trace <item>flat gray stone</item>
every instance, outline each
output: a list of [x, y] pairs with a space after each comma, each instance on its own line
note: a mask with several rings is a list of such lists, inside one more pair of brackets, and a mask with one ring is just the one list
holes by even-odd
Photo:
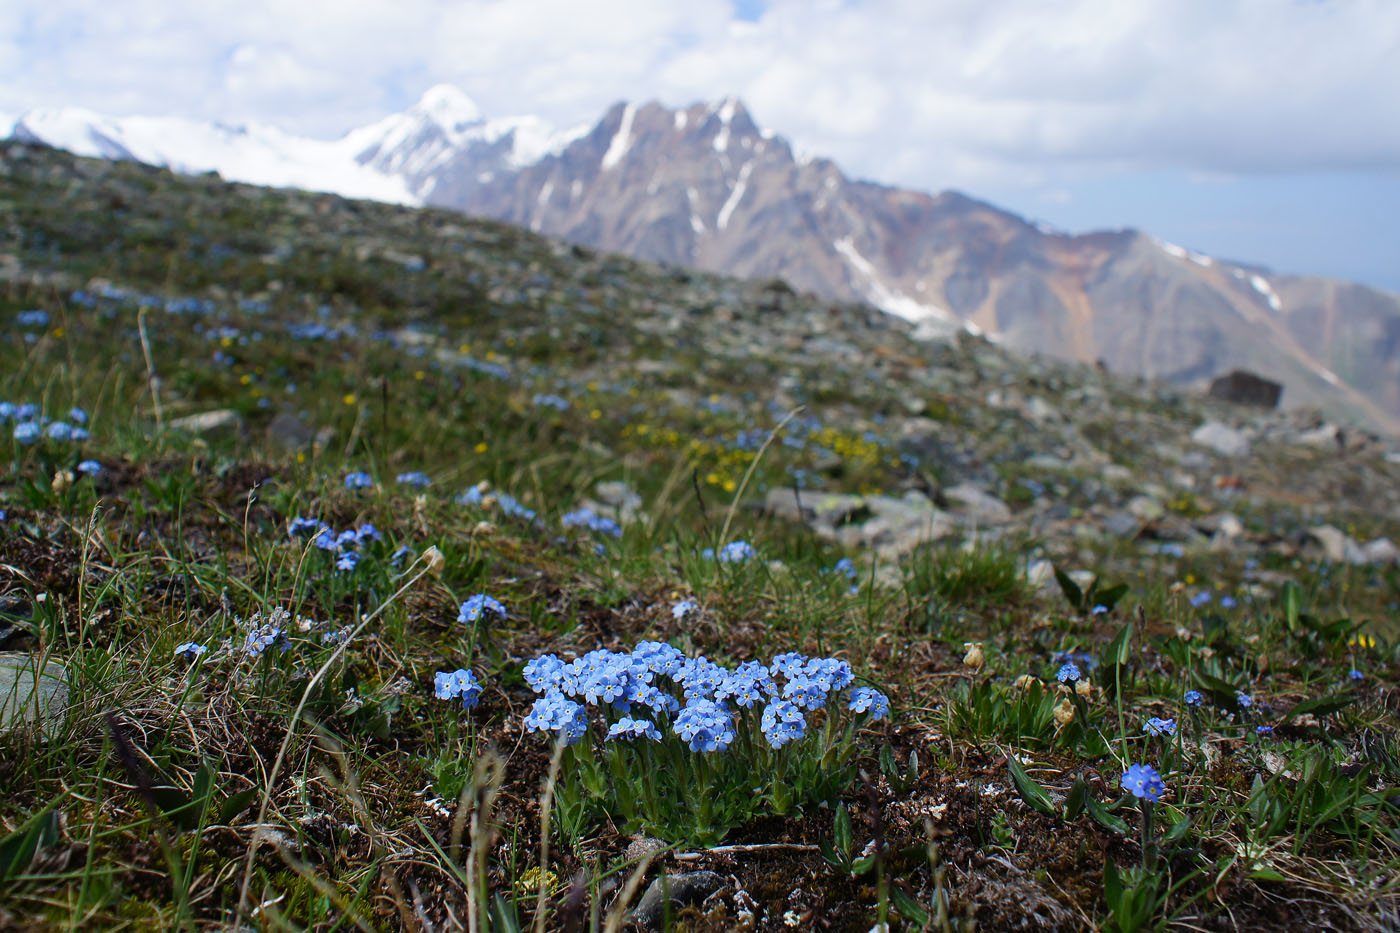
[[1012, 512], [1004, 502], [977, 486], [970, 483], [962, 483], [942, 490], [943, 496], [953, 503], [952, 511], [959, 516], [984, 524], [1001, 524], [1011, 520]]
[[0, 657], [0, 731], [6, 731], [22, 723], [31, 723], [39, 719], [42, 733], [50, 738], [61, 719], [68, 702], [69, 690], [64, 666], [50, 659], [38, 673], [37, 684], [35, 675], [38, 658], [27, 653], [2, 653]]
[[244, 427], [244, 419], [238, 412], [230, 409], [220, 409], [174, 418], [169, 423], [169, 428], [176, 430], [203, 436], [222, 435], [240, 434]]
[[701, 903], [724, 886], [726, 880], [717, 873], [709, 871], [695, 871], [656, 879], [648, 888], [632, 913], [633, 921], [647, 928], [658, 928], [664, 923], [669, 903], [669, 912], [674, 913], [686, 906]]
[[1207, 421], [1191, 433], [1191, 440], [1198, 445], [1208, 448], [1225, 457], [1242, 457], [1248, 454], [1250, 449], [1250, 442], [1242, 432], [1218, 421]]

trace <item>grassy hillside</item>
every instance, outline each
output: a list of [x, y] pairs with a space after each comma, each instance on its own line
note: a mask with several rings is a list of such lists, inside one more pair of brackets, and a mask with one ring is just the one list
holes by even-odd
[[[615, 929], [639, 922], [676, 929], [1127, 929], [1392, 928], [1398, 920], [1395, 563], [1329, 560], [1327, 525], [1355, 548], [1395, 532], [1399, 469], [1365, 436], [1318, 448], [1284, 414], [1245, 414], [1096, 371], [1010, 357], [983, 341], [918, 342], [903, 323], [861, 306], [835, 306], [786, 289], [609, 257], [458, 215], [242, 186], [5, 143], [0, 158], [0, 646], [19, 686], [0, 700], [0, 925], [6, 928]], [[1254, 453], [1228, 460], [1186, 440], [1209, 417], [1248, 429]], [[61, 695], [48, 702], [30, 688], [38, 671]]]

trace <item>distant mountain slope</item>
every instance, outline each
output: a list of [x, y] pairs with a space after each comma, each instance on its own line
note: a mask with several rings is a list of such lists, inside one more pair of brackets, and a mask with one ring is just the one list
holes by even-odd
[[331, 142], [305, 140], [265, 127], [234, 128], [158, 118], [107, 118], [79, 110], [33, 112], [18, 117], [13, 134], [91, 155], [137, 159], [187, 171], [217, 170], [228, 178], [464, 210], [607, 250], [749, 277], [781, 277], [797, 288], [837, 298], [863, 300], [938, 333], [965, 327], [1017, 350], [1103, 364], [1115, 371], [1194, 385], [1233, 368], [1248, 368], [1284, 383], [1286, 405], [1316, 405], [1336, 415], [1394, 432], [1400, 424], [1400, 296], [1349, 283], [1289, 276], [1202, 256], [1131, 230], [1070, 235], [1044, 230], [1008, 212], [951, 191], [930, 195], [847, 178], [830, 160], [799, 156], [783, 138], [761, 128], [737, 99], [673, 110], [656, 103], [613, 105], [594, 126], [559, 133], [535, 117], [488, 119], [456, 88], [438, 86], [411, 108]]

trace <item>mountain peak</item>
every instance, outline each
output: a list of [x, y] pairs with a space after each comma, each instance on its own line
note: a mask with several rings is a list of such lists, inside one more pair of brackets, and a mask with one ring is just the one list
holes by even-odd
[[427, 117], [446, 129], [453, 129], [483, 121], [483, 115], [476, 103], [466, 94], [454, 85], [443, 83], [429, 88], [412, 108], [411, 112]]

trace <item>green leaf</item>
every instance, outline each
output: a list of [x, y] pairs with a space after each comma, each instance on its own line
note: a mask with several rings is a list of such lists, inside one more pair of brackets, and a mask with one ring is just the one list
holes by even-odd
[[1022, 798], [1035, 809], [1047, 815], [1057, 815], [1057, 811], [1046, 790], [1027, 774], [1016, 757], [1012, 754], [1008, 754], [1007, 758], [1008, 766], [1015, 784]]
[[927, 926], [932, 919], [928, 911], [911, 896], [900, 887], [896, 885], [890, 888], [890, 900], [895, 909], [904, 919], [917, 926], [922, 927]]
[[1115, 865], [1111, 860], [1106, 860], [1104, 870], [1104, 884], [1106, 900], [1110, 909], [1116, 909], [1121, 902], [1122, 894], [1122, 882]]
[[1085, 805], [1091, 817], [1101, 825], [1110, 830], [1123, 835], [1128, 835], [1130, 831], [1128, 824], [1122, 819], [1095, 800], [1092, 794], [1085, 794]]
[[1108, 645], [1101, 657], [1101, 664], [1105, 667], [1126, 666], [1131, 659], [1131, 649], [1130, 644], [1132, 627], [1130, 623], [1124, 625], [1112, 642]]
[[1067, 797], [1064, 808], [1064, 818], [1069, 821], [1073, 821], [1079, 818], [1085, 810], [1085, 799], [1088, 793], [1088, 784], [1082, 777], [1076, 780]]
[[1081, 589], [1069, 576], [1057, 567], [1052, 567], [1055, 577], [1068, 602], [1077, 610], [1082, 610], [1084, 606], [1084, 597]]
[[1345, 708], [1353, 704], [1355, 700], [1345, 697], [1321, 696], [1305, 700], [1296, 705], [1284, 715], [1283, 721], [1287, 721], [1295, 717], [1310, 713], [1316, 716], [1325, 716]]
[[1181, 819], [1172, 824], [1165, 833], [1162, 840], [1164, 844], [1171, 845], [1178, 843], [1184, 838], [1191, 825], [1191, 819], [1189, 815], [1184, 815]]
[[843, 859], [849, 859], [853, 848], [853, 833], [848, 811], [844, 803], [840, 803], [837, 808], [834, 822], [833, 835], [835, 847], [837, 851]]
[[1287, 881], [1286, 877], [1277, 871], [1272, 869], [1258, 869], [1250, 873], [1247, 877], [1253, 880], [1259, 881], [1282, 882]]
[[57, 814], [53, 811], [56, 801], [28, 821], [27, 825], [12, 833], [0, 842], [0, 882], [25, 872], [38, 850], [57, 841], [59, 834]]
[[1295, 635], [1300, 631], [1300, 618], [1303, 595], [1301, 587], [1294, 581], [1289, 581], [1284, 586], [1280, 594], [1280, 603], [1288, 630]]
[[1095, 594], [1093, 600], [1094, 604], [1101, 604], [1112, 610], [1128, 591], [1128, 585], [1119, 583]]
[[258, 789], [253, 787], [232, 795], [221, 805], [218, 814], [218, 823], [225, 825], [231, 824], [233, 820], [246, 809], [257, 796]]

